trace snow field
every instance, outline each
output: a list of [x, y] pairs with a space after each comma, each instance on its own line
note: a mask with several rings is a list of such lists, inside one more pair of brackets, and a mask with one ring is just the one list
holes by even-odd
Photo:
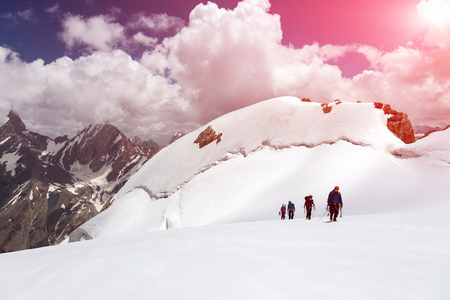
[[1, 268], [0, 279], [3, 299], [221, 299], [408, 299], [449, 299], [450, 291], [447, 287], [450, 279], [450, 241], [442, 237], [449, 234], [448, 220], [445, 229], [433, 223], [434, 218], [420, 214], [424, 225], [416, 226], [414, 215], [402, 214], [397, 215], [385, 214], [345, 217], [334, 223], [325, 223], [325, 219], [315, 218], [309, 222], [303, 219], [263, 221], [217, 225], [133, 234], [0, 255]]

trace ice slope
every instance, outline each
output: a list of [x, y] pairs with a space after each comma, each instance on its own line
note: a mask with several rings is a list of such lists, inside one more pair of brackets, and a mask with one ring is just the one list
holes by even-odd
[[[339, 185], [343, 194], [345, 215], [359, 215], [416, 210], [444, 203], [450, 191], [448, 165], [431, 166], [438, 158], [432, 157], [423, 163], [390, 153], [395, 150], [403, 153], [412, 151], [387, 129], [385, 115], [372, 104], [350, 103], [332, 104], [332, 112], [325, 115], [320, 104], [303, 102], [293, 97], [284, 97], [266, 101], [229, 114], [215, 120], [184, 137], [160, 152], [135, 174], [119, 192], [113, 205], [107, 210], [80, 227], [72, 236], [74, 241], [84, 233], [91, 238], [97, 238], [144, 231], [225, 223], [276, 219], [280, 204], [293, 201], [301, 214], [305, 195], [313, 194], [319, 211], [324, 212], [328, 194], [335, 185]], [[201, 149], [193, 142], [207, 126], [212, 126], [217, 133], [222, 133], [222, 142], [214, 142]]]

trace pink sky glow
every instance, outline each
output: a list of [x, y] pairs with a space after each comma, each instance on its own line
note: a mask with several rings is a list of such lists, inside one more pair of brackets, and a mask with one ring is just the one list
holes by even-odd
[[[18, 112], [30, 128], [53, 137], [79, 129], [92, 122], [110, 121], [129, 136], [138, 135], [164, 143], [176, 130], [190, 131], [225, 113], [269, 98], [288, 95], [309, 98], [316, 102], [330, 102], [335, 100], [389, 103], [396, 110], [406, 112], [415, 125], [450, 125], [450, 9], [450, 0], [421, 0], [335, 1], [257, 0], [204, 2], [197, 5], [190, 1], [182, 2], [173, 0], [190, 12], [184, 21], [181, 12], [156, 10], [152, 13], [143, 11], [126, 17], [126, 8], [110, 9], [91, 16], [60, 11], [61, 28], [57, 36], [67, 53], [48, 63], [40, 59], [28, 62], [23, 60], [18, 52], [6, 46], [0, 46], [0, 113], [5, 116], [11, 107]], [[76, 57], [69, 55], [75, 51], [82, 53]]]

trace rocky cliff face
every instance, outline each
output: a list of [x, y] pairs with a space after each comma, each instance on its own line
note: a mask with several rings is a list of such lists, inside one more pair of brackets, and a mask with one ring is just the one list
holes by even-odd
[[146, 161], [159, 147], [154, 143], [149, 148], [150, 141], [146, 144], [133, 142], [112, 125], [106, 124], [91, 125], [70, 139], [66, 136], [52, 139], [27, 130], [25, 125], [17, 114], [10, 112], [8, 121], [0, 129], [0, 252], [6, 252], [56, 244], [64, 240], [70, 232], [100, 212], [104, 207], [109, 205], [110, 198]]
[[136, 137], [132, 137], [130, 140], [134, 146], [143, 151], [143, 154], [151, 154], [157, 152], [160, 148], [160, 147], [157, 143], [152, 140], [144, 141], [142, 141], [139, 137], [135, 136]]

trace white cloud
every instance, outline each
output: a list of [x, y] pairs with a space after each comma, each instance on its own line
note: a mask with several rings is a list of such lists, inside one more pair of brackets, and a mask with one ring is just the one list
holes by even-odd
[[[306, 97], [318, 102], [328, 102], [337, 99], [349, 101], [377, 101], [391, 104], [394, 109], [408, 113], [415, 123], [450, 122], [450, 53], [448, 45], [418, 48], [411, 44], [387, 53], [368, 45], [320, 45], [316, 43], [298, 49], [281, 45], [282, 36], [280, 16], [269, 13], [270, 3], [266, 0], [245, 0], [233, 10], [220, 9], [215, 3], [200, 4], [191, 12], [189, 24], [172, 37], [164, 39], [160, 45], [143, 29], [136, 32], [137, 27], [119, 25], [113, 17], [99, 16], [86, 19], [79, 16], [66, 17], [64, 34], [68, 46], [73, 47], [78, 43], [86, 47], [102, 50], [75, 60], [63, 57], [46, 66], [41, 59], [31, 63], [23, 63], [15, 52], [0, 47], [0, 99], [8, 101], [32, 129], [44, 125], [41, 132], [51, 136], [54, 127], [63, 135], [90, 123], [109, 120], [130, 136], [135, 135], [167, 142], [170, 135], [179, 130], [189, 131], [222, 114], [272, 97], [287, 95]], [[345, 78], [333, 62], [348, 52], [362, 53], [370, 61], [372, 69], [365, 71], [351, 79]], [[149, 47], [137, 62], [123, 51], [114, 49], [129, 45], [131, 39]]]
[[120, 24], [114, 21], [112, 17], [103, 15], [95, 16], [88, 18], [83, 18], [82, 16], [74, 15], [67, 15], [63, 23], [63, 32], [60, 34], [61, 38], [69, 49], [71, 49], [76, 46], [86, 47], [90, 50], [110, 51], [116, 48], [125, 38], [124, 27]]
[[162, 46], [163, 45], [159, 45], [152, 51], [148, 51], [144, 52], [141, 58], [140, 62], [152, 72], [155, 74], [159, 74], [161, 75], [166, 74], [170, 71], [169, 68], [169, 64], [167, 58], [168, 54], [167, 49]]
[[56, 3], [52, 6], [48, 6], [50, 7], [45, 8], [46, 13], [53, 15], [60, 13], [61, 10], [59, 4], [60, 3]]
[[20, 19], [25, 20], [23, 21], [33, 22], [37, 22], [37, 17], [36, 17], [33, 9], [31, 8], [20, 11], [17, 13]]
[[8, 56], [14, 59], [0, 61], [0, 99], [6, 99], [26, 122], [28, 127], [55, 138], [55, 134], [71, 134], [89, 124], [108, 120], [129, 135], [144, 134], [135, 130], [144, 126], [152, 132], [151, 137], [160, 141], [179, 129], [181, 122], [185, 127], [189, 113], [184, 111], [186, 106], [176, 84], [171, 84], [167, 78], [151, 74], [148, 70], [121, 50], [108, 53], [97, 53], [74, 60], [67, 57], [61, 58], [50, 64], [45, 65], [41, 59], [30, 63], [21, 62], [11, 51], [0, 47], [2, 59]]
[[145, 29], [150, 29], [157, 32], [167, 32], [171, 31], [173, 32], [177, 32], [182, 29], [185, 25], [183, 20], [177, 17], [169, 16], [165, 13], [161, 14], [156, 14], [146, 15], [142, 13], [134, 16], [135, 20], [128, 25], [131, 27]]
[[[267, 12], [270, 6], [269, 1], [241, 1], [235, 10], [220, 9], [215, 3], [200, 4], [191, 12], [189, 25], [174, 37], [164, 41], [171, 74], [183, 89], [192, 89], [197, 98], [191, 100], [197, 110], [201, 112], [201, 121], [205, 122], [224, 113], [274, 96], [287, 95], [306, 97], [322, 102], [331, 101], [338, 98], [351, 101], [378, 101], [392, 104], [394, 108], [408, 113], [414, 122], [429, 122], [438, 120], [449, 123], [450, 107], [449, 99], [450, 73], [450, 52], [445, 43], [431, 49], [412, 48], [411, 46], [401, 47], [386, 53], [367, 45], [307, 45], [300, 49], [286, 47], [280, 44], [282, 36], [280, 18]], [[348, 52], [364, 53], [375, 71], [367, 71], [352, 79], [344, 78], [338, 68], [332, 64], [334, 59], [338, 58]], [[439, 33], [450, 37], [450, 29], [442, 26]]]
[[156, 46], [158, 42], [158, 39], [154, 37], [151, 37], [147, 36], [141, 32], [140, 31], [134, 35], [133, 38], [135, 41], [146, 46], [150, 48], [152, 48]]
[[14, 13], [9, 12], [1, 14], [0, 15], [0, 21], [1, 19], [5, 20], [14, 26], [21, 22], [27, 22], [36, 23], [38, 20], [34, 11], [32, 8], [28, 8]]

